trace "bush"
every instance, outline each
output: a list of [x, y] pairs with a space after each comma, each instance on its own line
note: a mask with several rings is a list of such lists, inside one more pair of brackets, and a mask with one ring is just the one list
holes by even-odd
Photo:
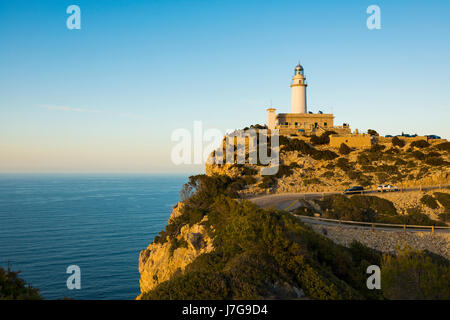
[[38, 289], [32, 287], [26, 284], [24, 280], [19, 277], [20, 271], [16, 272], [10, 270], [10, 267], [6, 270], [0, 267], [0, 300], [41, 300], [42, 298]]
[[404, 160], [400, 158], [397, 158], [395, 161], [394, 165], [397, 166], [402, 166], [407, 164], [407, 161]]
[[422, 213], [420, 209], [416, 207], [412, 207], [407, 209], [407, 214], [405, 217], [404, 215], [405, 219], [404, 224], [415, 225], [434, 225], [436, 222], [428, 217], [429, 216], [423, 213]]
[[410, 143], [410, 147], [422, 148], [426, 148], [430, 146], [430, 145], [427, 141], [423, 140], [418, 140], [414, 141]]
[[262, 181], [259, 185], [260, 188], [269, 189], [274, 187], [277, 185], [277, 181], [275, 177], [271, 175], [265, 175], [264, 177], [263, 175]]
[[420, 200], [421, 202], [427, 206], [432, 209], [436, 209], [440, 207], [439, 206], [435, 199], [430, 195], [424, 195]]
[[441, 205], [445, 207], [446, 210], [450, 210], [450, 194], [446, 193], [438, 192], [434, 192], [433, 196]]
[[415, 159], [420, 160], [424, 160], [425, 158], [425, 154], [418, 150], [416, 150], [412, 152], [412, 155]]
[[310, 140], [311, 143], [315, 145], [322, 145], [327, 144], [330, 142], [329, 135], [334, 134], [336, 134], [336, 132], [332, 131], [327, 131], [323, 133], [322, 132], [321, 136], [311, 135]]
[[395, 146], [399, 147], [401, 148], [405, 146], [406, 144], [404, 140], [397, 137], [393, 137], [392, 140], [392, 145]]
[[386, 147], [385, 145], [379, 144], [374, 144], [369, 150], [369, 152], [374, 153], [378, 153], [385, 149]]
[[363, 165], [370, 165], [372, 161], [369, 158], [367, 154], [368, 153], [360, 153], [359, 155], [358, 153], [357, 160], [358, 164]]
[[407, 247], [403, 249], [398, 249], [397, 256], [395, 257], [385, 254], [381, 264], [382, 276], [381, 280], [383, 289], [384, 296], [389, 299], [430, 299], [434, 300], [441, 299], [446, 300], [450, 299], [450, 265], [448, 261], [444, 259], [423, 251], [413, 251]]
[[427, 164], [433, 166], [439, 166], [446, 165], [449, 163], [442, 158], [440, 157], [430, 157], [425, 160], [426, 165]]
[[378, 215], [385, 215], [392, 216], [398, 214], [393, 203], [388, 200], [374, 196], [359, 195], [355, 195], [351, 197], [347, 197], [343, 195], [333, 195], [331, 196], [327, 196], [322, 200], [315, 200], [321, 208], [324, 216], [329, 218], [365, 222], [376, 222]]
[[351, 169], [353, 167], [351, 167], [347, 158], [342, 157], [338, 159], [336, 163], [336, 166], [346, 172], [347, 171]]
[[289, 166], [283, 165], [279, 165], [279, 167], [278, 171], [276, 175], [277, 178], [287, 177], [291, 175], [293, 172], [292, 168]]
[[344, 143], [341, 143], [339, 150], [339, 153], [343, 155], [346, 155], [350, 153], [353, 150]]
[[439, 157], [442, 155], [438, 152], [432, 151], [426, 154], [427, 159], [428, 158], [433, 157]]
[[379, 136], [379, 134], [377, 133], [378, 132], [372, 129], [368, 129], [367, 133], [372, 136]]
[[[332, 160], [338, 157], [337, 154], [329, 150], [325, 150], [321, 151], [316, 149], [304, 141], [297, 139], [289, 139], [285, 138], [287, 139], [283, 139], [282, 147], [284, 151], [297, 151], [303, 154], [311, 156], [314, 160]], [[280, 144], [281, 146], [281, 139]]]
[[385, 154], [391, 154], [389, 155], [397, 154], [401, 151], [398, 148], [394, 147], [392, 147], [385, 151]]
[[336, 174], [332, 171], [328, 171], [324, 172], [321, 176], [325, 178], [330, 178], [334, 176]]
[[439, 149], [437, 150], [447, 151], [445, 152], [450, 152], [450, 142], [446, 141], [448, 142], [445, 142], [435, 145], [435, 148]]

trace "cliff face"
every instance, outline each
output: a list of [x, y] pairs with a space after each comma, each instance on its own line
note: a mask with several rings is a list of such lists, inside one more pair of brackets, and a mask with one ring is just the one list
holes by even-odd
[[[141, 294], [136, 298], [140, 299], [142, 294], [153, 289], [160, 283], [170, 279], [172, 275], [178, 272], [182, 272], [186, 266], [196, 259], [200, 255], [204, 253], [211, 252], [214, 248], [212, 243], [213, 239], [209, 236], [205, 226], [200, 224], [208, 218], [205, 216], [202, 221], [196, 224], [182, 226], [180, 232], [175, 239], [168, 239], [163, 244], [153, 242], [145, 249], [140, 252], [139, 259], [140, 284]], [[184, 203], [180, 202], [173, 208], [169, 223], [173, 222], [174, 219], [181, 214], [181, 209]], [[173, 249], [173, 242], [185, 244]]]

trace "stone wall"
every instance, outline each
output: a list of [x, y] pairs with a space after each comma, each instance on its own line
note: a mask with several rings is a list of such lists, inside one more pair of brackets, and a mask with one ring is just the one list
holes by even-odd
[[308, 223], [316, 232], [321, 234], [330, 239], [334, 242], [341, 245], [349, 246], [352, 241], [356, 240], [369, 247], [384, 252], [391, 253], [395, 253], [398, 243], [403, 247], [405, 243], [410, 247], [417, 250], [426, 250], [440, 255], [450, 260], [450, 247], [449, 245], [450, 237], [449, 233], [413, 232], [373, 230], [348, 226], [334, 226]]
[[345, 143], [347, 146], [357, 148], [367, 148], [371, 147], [372, 143], [371, 140], [371, 136], [367, 134], [350, 134], [346, 135], [330, 135], [330, 141], [329, 146], [339, 148], [342, 143]]

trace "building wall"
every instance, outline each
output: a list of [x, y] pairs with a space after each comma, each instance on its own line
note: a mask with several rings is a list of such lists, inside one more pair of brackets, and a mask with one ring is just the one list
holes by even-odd
[[370, 135], [366, 134], [350, 134], [346, 135], [330, 135], [330, 141], [329, 146], [339, 148], [342, 143], [345, 143], [347, 146], [355, 148], [364, 148], [371, 147], [372, 143], [372, 140]]
[[315, 128], [321, 127], [326, 129], [329, 128], [331, 129], [334, 125], [333, 122], [334, 118], [333, 114], [310, 114], [282, 113], [277, 115], [277, 122], [280, 129], [303, 129], [308, 132]]

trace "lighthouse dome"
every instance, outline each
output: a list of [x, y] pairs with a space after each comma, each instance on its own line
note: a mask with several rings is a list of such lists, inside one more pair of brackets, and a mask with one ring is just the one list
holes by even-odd
[[304, 70], [303, 66], [299, 63], [295, 68], [295, 75], [300, 74], [304, 75], [303, 74]]

